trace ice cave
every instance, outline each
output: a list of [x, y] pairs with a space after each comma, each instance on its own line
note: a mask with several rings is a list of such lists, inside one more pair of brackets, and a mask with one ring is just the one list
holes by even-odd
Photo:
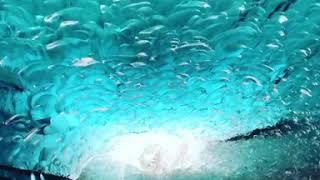
[[320, 101], [320, 0], [0, 0], [0, 179], [35, 180], [68, 180], [241, 180], [294, 179], [316, 180], [320, 179]]

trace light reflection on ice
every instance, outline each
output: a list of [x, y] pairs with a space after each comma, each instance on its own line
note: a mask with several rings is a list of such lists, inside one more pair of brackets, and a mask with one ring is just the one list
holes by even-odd
[[[101, 155], [94, 157], [88, 165], [93, 167], [95, 171], [102, 171], [93, 173], [104, 174], [101, 176], [108, 176], [112, 173], [105, 171], [112, 166], [112, 171], [120, 171], [125, 174], [134, 172], [150, 176], [161, 177], [170, 175], [179, 172], [185, 172], [193, 174], [200, 173], [212, 168], [213, 164], [214, 164], [212, 154], [210, 150], [215, 146], [216, 142], [201, 135], [195, 130], [182, 130], [177, 133], [171, 133], [164, 130], [155, 130], [141, 133], [134, 133], [117, 136], [111, 139], [103, 149]], [[131, 170], [133, 172], [126, 172]], [[97, 168], [98, 165], [101, 168]]]

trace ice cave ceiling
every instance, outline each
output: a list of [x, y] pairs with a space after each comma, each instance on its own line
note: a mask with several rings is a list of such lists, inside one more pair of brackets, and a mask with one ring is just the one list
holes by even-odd
[[238, 179], [300, 177], [320, 177], [319, 135], [320, 79], [320, 0], [77, 0], [0, 0], [0, 165], [75, 179], [167, 179], [217, 179], [221, 178]]

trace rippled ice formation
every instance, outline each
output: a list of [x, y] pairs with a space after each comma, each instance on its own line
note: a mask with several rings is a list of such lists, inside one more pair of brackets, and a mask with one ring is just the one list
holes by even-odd
[[[272, 177], [282, 172], [289, 176], [294, 173], [289, 169], [300, 169], [319, 161], [317, 120], [319, 112], [320, 4], [319, 0], [197, 0], [112, 0], [0, 0], [0, 145], [1, 151], [0, 164], [76, 178], [83, 172], [82, 178], [90, 179], [91, 174], [114, 175], [108, 178], [124, 178], [126, 170], [154, 178], [175, 173], [194, 175], [208, 173], [204, 176], [243, 177]], [[271, 131], [271, 137], [251, 138], [234, 142], [224, 142], [225, 140], [263, 128], [273, 126], [284, 120], [298, 124], [305, 122], [301, 131], [297, 128], [287, 133]]]

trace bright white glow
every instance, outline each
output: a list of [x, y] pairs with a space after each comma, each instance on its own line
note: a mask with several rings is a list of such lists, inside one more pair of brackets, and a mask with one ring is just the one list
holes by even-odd
[[88, 57], [84, 57], [80, 59], [77, 59], [73, 64], [73, 66], [80, 67], [85, 67], [96, 63], [98, 62], [93, 59], [94, 58]]
[[281, 24], [288, 21], [288, 18], [286, 16], [282, 15], [280, 15], [279, 18], [279, 23], [281, 23]]
[[186, 171], [189, 173], [201, 172], [206, 165], [206, 160], [209, 153], [206, 152], [210, 143], [203, 138], [194, 135], [193, 132], [182, 132], [178, 134], [172, 134], [165, 132], [145, 132], [147, 133], [134, 134], [130, 134], [116, 137], [112, 139], [106, 148], [107, 152], [104, 156], [109, 163], [116, 164], [121, 167], [133, 167], [145, 174], [160, 176], [170, 174], [179, 171]]

